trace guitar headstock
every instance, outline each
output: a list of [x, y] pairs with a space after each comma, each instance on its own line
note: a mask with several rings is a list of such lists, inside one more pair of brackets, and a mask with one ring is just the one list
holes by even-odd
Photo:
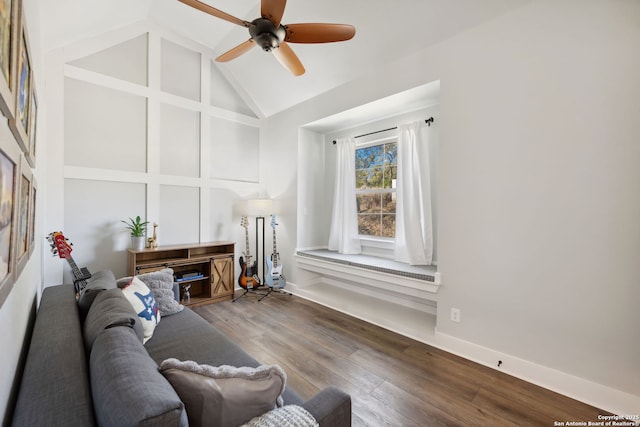
[[246, 229], [248, 229], [248, 219], [246, 215], [241, 217], [241, 221], [240, 225]]
[[275, 227], [279, 224], [276, 221], [276, 217], [275, 215], [271, 215], [271, 227], [275, 229]]
[[47, 239], [50, 243], [51, 249], [53, 256], [58, 256], [62, 259], [66, 259], [70, 257], [72, 250], [72, 243], [65, 237], [61, 231], [59, 232], [53, 232], [48, 235]]

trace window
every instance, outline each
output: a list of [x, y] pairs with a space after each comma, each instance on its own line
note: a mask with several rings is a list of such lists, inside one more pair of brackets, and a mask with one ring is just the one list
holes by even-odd
[[382, 143], [379, 142], [356, 149], [355, 155], [356, 177], [356, 193], [359, 234], [363, 236], [369, 236], [391, 238], [395, 238], [396, 202], [395, 186], [397, 174], [397, 142], [394, 140]]

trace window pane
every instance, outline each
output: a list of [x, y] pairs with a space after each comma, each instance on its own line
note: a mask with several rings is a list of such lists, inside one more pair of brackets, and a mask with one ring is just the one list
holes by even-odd
[[375, 146], [360, 148], [356, 150], [356, 156], [355, 161], [356, 165], [356, 169], [364, 169], [369, 168], [375, 166], [379, 166], [383, 164], [384, 156], [384, 147], [380, 145]]
[[397, 143], [393, 142], [394, 143], [388, 143], [384, 145], [385, 158], [384, 162], [386, 166], [396, 166], [397, 164]]
[[383, 214], [382, 219], [381, 236], [386, 237], [395, 237], [395, 218], [396, 218], [395, 214]]
[[380, 202], [381, 204], [381, 200], [380, 194], [359, 194], [356, 196], [357, 200], [357, 213], [379, 213], [381, 209]]
[[384, 169], [381, 167], [376, 167], [369, 169], [369, 173], [367, 178], [366, 189], [377, 189], [384, 188]]
[[381, 226], [379, 214], [358, 214], [358, 222], [359, 234], [363, 235], [376, 236], [380, 236], [380, 230]]
[[397, 178], [397, 168], [398, 167], [394, 166], [393, 167], [389, 167], [385, 168], [384, 175], [384, 179], [383, 188], [395, 188], [394, 183]]
[[382, 199], [382, 203], [380, 207], [380, 211], [384, 213], [391, 213], [395, 214], [396, 210], [396, 208], [395, 193], [383, 193], [381, 199]]
[[364, 169], [365, 170], [356, 170], [356, 190], [361, 190], [366, 189], [366, 183], [368, 174], [368, 170]]

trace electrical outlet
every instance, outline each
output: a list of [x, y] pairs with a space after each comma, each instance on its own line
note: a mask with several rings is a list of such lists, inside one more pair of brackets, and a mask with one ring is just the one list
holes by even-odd
[[450, 312], [451, 321], [459, 323], [460, 321], [461, 323], [461, 310], [457, 308], [451, 308], [451, 314]]

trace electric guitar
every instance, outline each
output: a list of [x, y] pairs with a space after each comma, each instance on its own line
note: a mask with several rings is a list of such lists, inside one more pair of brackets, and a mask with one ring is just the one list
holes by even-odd
[[239, 263], [241, 268], [241, 272], [238, 279], [239, 286], [245, 289], [251, 289], [260, 286], [260, 281], [257, 275], [257, 261], [251, 262], [251, 258], [249, 246], [248, 225], [248, 220], [246, 216], [241, 217], [241, 226], [245, 228], [245, 233], [246, 249], [244, 253], [245, 257], [239, 256]]
[[59, 232], [53, 232], [48, 235], [47, 239], [50, 243], [51, 249], [53, 256], [58, 256], [62, 259], [66, 259], [72, 270], [74, 277], [74, 285], [76, 293], [80, 293], [85, 288], [87, 284], [86, 280], [92, 276], [87, 268], [79, 268], [71, 256], [72, 248], [71, 249], [72, 244], [68, 240], [61, 231]]
[[266, 285], [272, 288], [282, 288], [285, 284], [285, 280], [282, 274], [283, 266], [280, 262], [276, 246], [276, 228], [277, 224], [275, 216], [272, 214], [271, 224], [273, 231], [273, 253], [266, 259], [268, 270], [265, 279]]

